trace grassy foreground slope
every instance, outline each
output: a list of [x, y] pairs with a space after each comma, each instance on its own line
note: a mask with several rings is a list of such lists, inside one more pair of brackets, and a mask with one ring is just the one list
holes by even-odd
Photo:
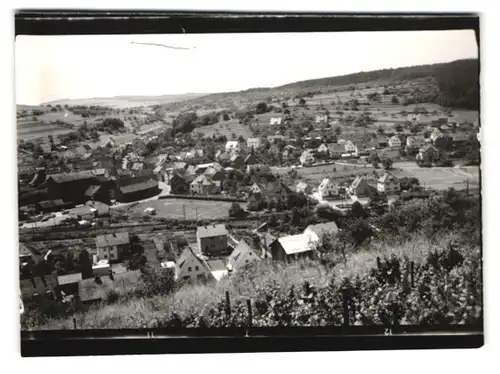
[[[319, 249], [321, 259], [301, 262], [285, 267], [265, 260], [214, 285], [174, 286], [166, 274], [145, 275], [135, 290], [120, 290], [107, 301], [86, 311], [76, 311], [60, 315], [29, 313], [22, 320], [23, 329], [71, 329], [75, 317], [78, 328], [87, 329], [156, 327], [244, 327], [248, 323], [247, 300], [252, 300], [254, 326], [341, 326], [343, 322], [343, 296], [349, 299], [349, 325], [387, 325], [410, 324], [429, 325], [481, 323], [482, 319], [482, 267], [480, 229], [480, 204], [478, 196], [470, 196], [451, 190], [432, 196], [427, 200], [397, 204], [383, 215], [363, 218], [381, 229], [379, 237], [354, 247], [349, 240], [355, 229], [341, 237], [325, 239]], [[225, 312], [225, 291], [230, 293], [232, 313], [229, 317]], [[353, 220], [347, 227], [360, 227]], [[346, 248], [344, 257], [341, 248]]]

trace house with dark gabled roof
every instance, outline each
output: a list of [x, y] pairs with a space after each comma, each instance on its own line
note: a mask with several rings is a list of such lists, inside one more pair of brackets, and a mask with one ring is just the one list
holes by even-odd
[[229, 161], [230, 161], [231, 167], [233, 167], [235, 169], [240, 169], [244, 167], [245, 165], [245, 161], [241, 155], [237, 154], [232, 154]]
[[253, 262], [260, 260], [259, 256], [256, 251], [251, 248], [243, 239], [237, 245], [231, 254], [228, 258], [228, 268], [231, 272], [235, 272]]
[[190, 189], [191, 193], [195, 194], [206, 195], [216, 194], [220, 193], [220, 183], [217, 183], [208, 176], [203, 174], [197, 177], [192, 181], [190, 185]]
[[214, 279], [211, 270], [205, 260], [200, 256], [196, 254], [190, 246], [186, 246], [184, 250], [179, 258], [176, 262], [175, 273], [175, 278], [179, 280], [195, 282], [204, 282]]
[[170, 186], [172, 195], [173, 194], [187, 194], [190, 190], [190, 183], [187, 178], [179, 173], [174, 172], [172, 176], [170, 178], [168, 182]]
[[364, 177], [360, 176], [356, 176], [356, 177], [352, 183], [348, 190], [349, 194], [354, 196], [361, 197], [369, 196], [373, 189], [368, 183]]

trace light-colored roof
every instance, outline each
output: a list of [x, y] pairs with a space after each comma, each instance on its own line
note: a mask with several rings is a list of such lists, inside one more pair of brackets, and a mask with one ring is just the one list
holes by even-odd
[[239, 141], [229, 141], [226, 143], [226, 147], [237, 147], [239, 143], [237, 142]]
[[199, 226], [197, 228], [197, 236], [201, 238], [211, 237], [216, 236], [221, 236], [226, 235], [229, 233], [228, 232], [225, 225], [223, 224], [211, 224], [213, 225]]
[[77, 283], [83, 279], [82, 277], [82, 273], [75, 273], [71, 274], [61, 275], [57, 277], [58, 284], [61, 285]]
[[237, 245], [231, 254], [228, 258], [229, 262], [237, 262], [238, 258], [239, 258], [246, 252], [252, 252], [256, 257], [257, 258], [258, 257], [256, 252], [243, 240], [241, 240]]
[[294, 235], [278, 238], [278, 242], [280, 243], [284, 250], [287, 255], [297, 254], [313, 250], [312, 249], [309, 244], [310, 241], [308, 236], [304, 234], [297, 234], [299, 235]]
[[310, 225], [306, 228], [316, 233], [319, 237], [324, 233], [336, 233], [338, 232], [338, 228], [337, 224], [333, 221], [318, 224]]
[[96, 246], [99, 247], [106, 247], [110, 246], [128, 244], [130, 240], [129, 241], [129, 236], [128, 232], [120, 232], [111, 234], [104, 235], [100, 235], [96, 237]]

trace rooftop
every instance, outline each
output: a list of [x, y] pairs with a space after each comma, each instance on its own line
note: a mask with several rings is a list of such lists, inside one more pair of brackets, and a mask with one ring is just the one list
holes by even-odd
[[324, 233], [334, 233], [338, 232], [338, 228], [337, 224], [333, 221], [329, 222], [312, 225], [310, 225], [306, 228], [316, 233], [319, 237], [320, 236]]
[[158, 181], [151, 179], [147, 180], [149, 181], [129, 185], [120, 187], [120, 191], [125, 194], [126, 193], [130, 193], [137, 192], [143, 190], [150, 189], [155, 187], [158, 188]]
[[99, 247], [104, 247], [118, 245], [128, 244], [130, 241], [128, 232], [120, 232], [116, 233], [108, 234], [104, 235], [100, 235], [96, 237], [96, 246]]
[[82, 280], [82, 273], [72, 273], [74, 274], [61, 275], [57, 277], [57, 281], [59, 285], [61, 285], [77, 283]]
[[216, 224], [218, 225], [212, 224], [214, 225], [198, 226], [197, 231], [197, 236], [201, 238], [211, 237], [218, 236], [228, 235], [228, 232], [225, 225], [223, 224]]
[[297, 254], [313, 250], [312, 249], [309, 244], [309, 236], [302, 234], [297, 234], [299, 235], [294, 235], [278, 238], [278, 242], [280, 243], [284, 250], [287, 255]]

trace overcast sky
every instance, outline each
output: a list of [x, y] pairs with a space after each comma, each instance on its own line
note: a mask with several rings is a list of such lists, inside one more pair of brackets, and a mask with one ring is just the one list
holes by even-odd
[[[166, 94], [227, 92], [257, 87], [271, 87], [302, 80], [334, 76], [364, 71], [450, 61], [466, 58], [478, 58], [478, 52], [473, 30], [458, 31], [359, 32], [338, 33], [215, 34], [137, 35], [73, 36], [18, 36], [16, 40], [15, 62], [16, 76], [16, 103], [21, 104], [37, 104], [54, 100], [129, 95], [162, 95]], [[175, 47], [196, 48], [184, 50], [132, 43], [158, 43]]]

